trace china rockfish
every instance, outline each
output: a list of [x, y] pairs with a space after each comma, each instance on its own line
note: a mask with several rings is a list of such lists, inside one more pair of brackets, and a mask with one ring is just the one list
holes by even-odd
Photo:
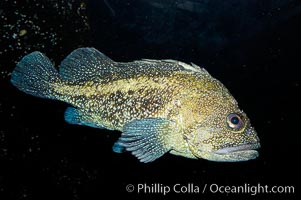
[[141, 162], [151, 162], [168, 152], [173, 154], [191, 158], [201, 158], [214, 161], [243, 161], [256, 158], [259, 154], [255, 149], [260, 147], [259, 139], [246, 114], [240, 110], [236, 101], [223, 84], [216, 80], [205, 70], [193, 64], [186, 64], [182, 62], [173, 60], [150, 60], [146, 59], [130, 62], [116, 62], [93, 48], [79, 48], [74, 51], [61, 62], [58, 72], [49, 59], [40, 52], [34, 52], [24, 57], [17, 65], [12, 74], [11, 83], [21, 91], [39, 97], [63, 101], [71, 105], [65, 112], [65, 120], [69, 123], [121, 131], [121, 136], [112, 147], [115, 152], [131, 151]]

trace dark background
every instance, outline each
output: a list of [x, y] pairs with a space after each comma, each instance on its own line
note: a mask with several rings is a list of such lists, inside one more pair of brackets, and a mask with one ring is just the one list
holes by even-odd
[[[259, 194], [255, 196], [234, 194], [190, 194], [177, 194], [175, 198], [204, 199], [208, 196], [215, 199], [223, 199], [227, 197], [231, 199], [247, 198], [264, 199], [293, 199], [300, 192], [297, 178], [300, 174], [300, 107], [300, 90], [301, 24], [301, 4], [294, 0], [264, 1], [249, 1], [161, 0], [81, 0], [39, 1], [35, 0], [13, 1], [2, 0], [0, 4], [0, 157], [0, 199], [105, 199], [117, 196], [134, 199], [151, 198], [163, 198], [162, 194], [149, 195], [126, 192], [125, 188], [127, 184], [145, 183], [149, 185], [156, 183], [172, 186], [177, 183], [184, 185], [190, 182], [201, 187], [205, 184], [232, 185], [278, 185], [283, 186], [290, 185], [295, 187], [295, 194]], [[203, 160], [192, 160], [167, 154], [153, 163], [143, 164], [130, 154], [114, 154], [110, 148], [119, 136], [119, 132], [100, 130], [87, 127], [68, 125], [62, 117], [67, 106], [65, 103], [36, 98], [19, 91], [9, 83], [10, 73], [21, 58], [36, 49], [48, 55], [56, 65], [74, 49], [82, 46], [93, 46], [116, 61], [127, 61], [144, 58], [158, 59], [167, 58], [195, 63], [207, 69], [212, 76], [220, 80], [228, 88], [239, 103], [240, 107], [247, 113], [261, 140], [260, 158], [251, 161], [236, 163], [220, 163]]]

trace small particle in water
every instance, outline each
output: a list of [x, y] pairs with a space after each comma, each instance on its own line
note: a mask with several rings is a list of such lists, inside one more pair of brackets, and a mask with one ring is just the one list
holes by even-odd
[[27, 34], [27, 30], [26, 29], [22, 29], [19, 33], [19, 37], [20, 35], [21, 37]]
[[15, 39], [17, 38], [17, 34], [15, 33], [13, 33], [12, 38]]

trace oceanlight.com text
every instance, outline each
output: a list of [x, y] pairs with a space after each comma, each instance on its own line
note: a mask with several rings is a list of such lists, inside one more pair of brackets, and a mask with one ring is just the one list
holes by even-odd
[[209, 185], [209, 191], [212, 193], [239, 194], [248, 194], [252, 195], [263, 194], [275, 194], [279, 193], [292, 194], [296, 191], [294, 186], [282, 186], [280, 185], [276, 186], [262, 185], [259, 183], [256, 185], [251, 185], [246, 183], [242, 185], [238, 186], [231, 186], [227, 185], [227, 186], [216, 184], [215, 183]]
[[150, 183], [152, 184], [144, 183], [140, 183], [136, 184], [129, 184], [125, 186], [126, 191], [130, 193], [145, 194], [159, 194], [166, 195], [170, 193], [182, 194], [186, 193], [191, 194], [203, 194], [207, 193], [216, 194], [249, 194], [253, 196], [260, 194], [295, 194], [295, 187], [291, 185], [292, 186], [283, 186], [279, 185], [275, 186], [257, 183], [252, 185], [247, 183], [240, 185], [223, 185], [214, 183], [208, 184], [200, 184], [190, 183], [182, 184], [178, 183], [171, 185], [164, 184], [160, 183]]

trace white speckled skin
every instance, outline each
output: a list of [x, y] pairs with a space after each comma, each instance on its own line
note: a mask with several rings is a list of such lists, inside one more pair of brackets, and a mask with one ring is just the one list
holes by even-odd
[[[236, 101], [225, 87], [205, 70], [193, 64], [191, 65], [172, 60], [143, 60], [125, 63], [114, 62], [94, 48], [82, 48], [74, 51], [62, 62], [58, 76], [49, 81], [48, 87], [44, 95], [38, 95], [30, 90], [24, 90], [16, 83], [17, 87], [23, 91], [36, 96], [60, 100], [68, 103], [76, 108], [82, 124], [114, 130], [124, 131], [124, 126], [128, 123], [138, 119], [155, 118], [165, 119], [170, 122], [168, 126], [168, 135], [158, 132], [159, 137], [163, 137], [164, 144], [168, 147], [170, 153], [190, 158], [202, 158], [217, 161], [240, 161], [252, 159], [258, 156], [257, 151], [253, 150], [259, 147], [259, 140], [255, 131], [251, 126], [249, 120], [244, 112], [239, 109]], [[242, 125], [236, 129], [231, 128], [227, 123], [227, 116], [234, 112], [241, 120]]]

